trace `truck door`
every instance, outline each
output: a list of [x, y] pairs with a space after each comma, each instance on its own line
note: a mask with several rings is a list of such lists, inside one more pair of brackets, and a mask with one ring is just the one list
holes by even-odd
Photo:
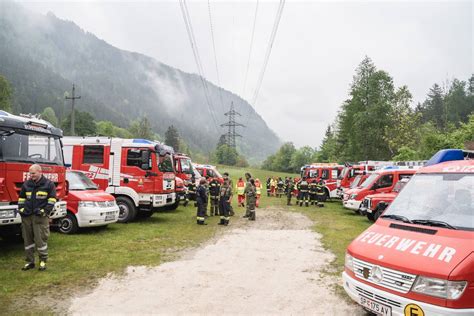
[[394, 182], [394, 174], [390, 173], [391, 174], [385, 174], [380, 177], [375, 183], [373, 188], [377, 193], [381, 193], [390, 192], [393, 186]]
[[151, 150], [147, 148], [126, 148], [126, 153], [122, 160], [121, 185], [132, 188], [139, 194], [153, 194], [155, 190], [155, 181], [154, 177], [157, 176], [156, 170], [154, 170], [153, 157]]

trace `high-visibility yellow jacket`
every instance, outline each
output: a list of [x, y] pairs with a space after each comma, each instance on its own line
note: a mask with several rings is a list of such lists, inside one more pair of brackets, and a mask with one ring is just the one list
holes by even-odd
[[243, 181], [238, 181], [236, 185], [237, 193], [239, 195], [244, 195], [245, 186], [245, 182]]
[[256, 193], [257, 195], [261, 195], [261, 192], [262, 186], [260, 182], [260, 181], [255, 180], [257, 181], [255, 181]]

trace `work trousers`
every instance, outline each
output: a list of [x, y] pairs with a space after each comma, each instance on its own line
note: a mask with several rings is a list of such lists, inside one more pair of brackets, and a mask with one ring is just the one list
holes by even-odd
[[244, 204], [245, 200], [245, 196], [244, 194], [240, 195], [239, 193], [238, 198], [238, 205], [240, 206]]
[[219, 197], [217, 196], [211, 196], [210, 201], [211, 201], [210, 206], [210, 215], [213, 216], [215, 215], [216, 217], [219, 213]]
[[46, 216], [42, 216], [33, 215], [29, 216], [22, 217], [22, 234], [23, 238], [26, 257], [26, 261], [29, 263], [35, 263], [35, 247], [39, 255], [40, 261], [46, 261], [48, 258], [48, 247], [47, 243], [50, 232], [49, 227], [49, 218]]
[[206, 214], [207, 204], [208, 203], [203, 203], [198, 201], [197, 204], [197, 219], [198, 223], [204, 223]]
[[309, 196], [308, 192], [300, 192], [300, 198], [299, 202], [300, 206], [302, 206], [304, 202], [307, 207], [309, 204], [308, 198]]

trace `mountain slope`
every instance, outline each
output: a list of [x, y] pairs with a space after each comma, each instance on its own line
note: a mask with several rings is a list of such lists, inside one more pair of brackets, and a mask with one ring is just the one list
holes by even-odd
[[[127, 126], [131, 120], [145, 115], [149, 118], [155, 131], [163, 135], [169, 125], [173, 124], [178, 128], [181, 135], [192, 148], [207, 152], [214, 149], [219, 137], [225, 130], [221, 128], [216, 128], [203, 94], [200, 78], [196, 75], [183, 72], [144, 55], [121, 50], [114, 47], [90, 33], [85, 32], [72, 22], [62, 20], [51, 14], [45, 16], [32, 13], [15, 3], [0, 1], [0, 72], [11, 81], [14, 89], [14, 107], [17, 112], [40, 112], [44, 107], [52, 106], [61, 117], [67, 114], [69, 106], [65, 105], [63, 97], [65, 91], [70, 91], [72, 83], [76, 83], [81, 99], [77, 104], [78, 109], [90, 111], [98, 119], [108, 119], [120, 126]], [[225, 114], [232, 100], [237, 111], [243, 114], [251, 113], [246, 128], [239, 131], [244, 137], [239, 146], [242, 152], [255, 160], [261, 160], [271, 153], [276, 151], [280, 144], [280, 140], [246, 101], [234, 94], [208, 82], [212, 101], [214, 114], [218, 124], [226, 120]], [[224, 106], [220, 105], [219, 92], [221, 92]]]

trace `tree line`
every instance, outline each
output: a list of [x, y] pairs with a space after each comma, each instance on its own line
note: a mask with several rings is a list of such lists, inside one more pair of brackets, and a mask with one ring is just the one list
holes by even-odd
[[320, 147], [316, 149], [306, 146], [298, 149], [291, 143], [285, 143], [275, 154], [268, 157], [263, 164], [263, 168], [277, 171], [298, 172], [302, 165], [314, 162], [355, 162], [365, 160], [426, 160], [437, 151], [444, 148], [463, 148], [474, 141], [474, 74], [466, 81], [455, 79], [442, 86], [436, 83], [430, 89], [424, 102], [413, 106], [413, 98], [407, 86], [396, 87], [389, 73], [376, 67], [368, 56], [358, 66], [347, 98], [343, 103], [334, 122], [328, 126]]

